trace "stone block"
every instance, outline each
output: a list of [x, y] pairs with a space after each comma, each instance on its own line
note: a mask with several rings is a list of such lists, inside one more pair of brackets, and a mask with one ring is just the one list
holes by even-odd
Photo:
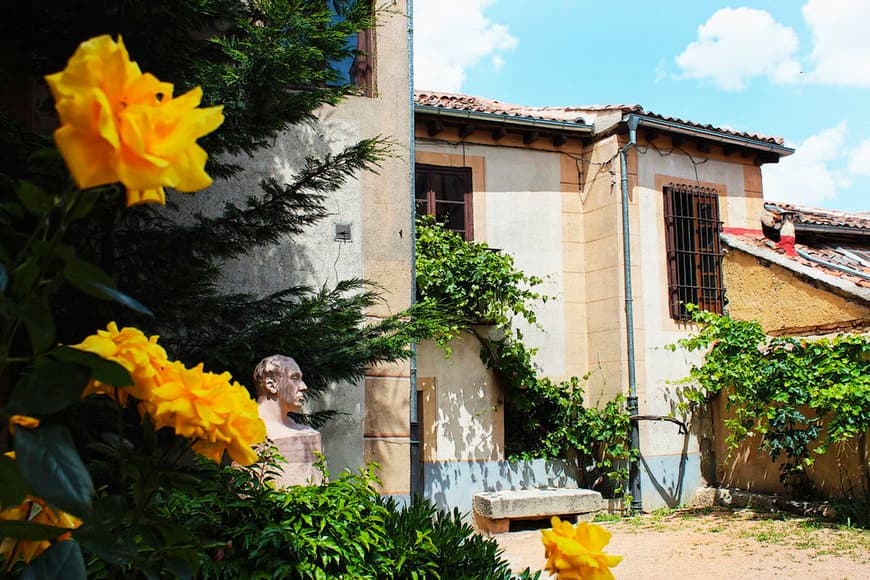
[[567, 489], [547, 488], [540, 489], [510, 490], [478, 493], [473, 496], [473, 510], [476, 516], [489, 520], [531, 519], [544, 518], [556, 515], [581, 514], [595, 513], [606, 509], [606, 503], [599, 492], [586, 489]]

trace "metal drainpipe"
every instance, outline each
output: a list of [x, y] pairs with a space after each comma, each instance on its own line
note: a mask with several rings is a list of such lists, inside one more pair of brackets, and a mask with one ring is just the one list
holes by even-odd
[[[627, 162], [626, 155], [627, 151], [636, 145], [636, 132], [639, 121], [637, 116], [632, 115], [628, 117], [629, 142], [620, 150], [623, 237], [625, 306], [629, 389], [629, 395], [627, 399], [627, 409], [630, 416], [635, 417], [639, 414], [636, 380], [636, 364], [634, 338], [632, 283], [631, 271], [630, 230]], [[638, 460], [630, 463], [629, 480], [629, 492], [632, 496], [631, 505], [632, 512], [642, 512], [641, 484]], [[639, 421], [635, 419], [630, 422], [630, 448], [639, 455], [640, 451], [639, 436]]]
[[[415, 105], [414, 90], [413, 35], [413, 0], [407, 0], [408, 46], [409, 94], [410, 127], [409, 156], [409, 183], [411, 214], [410, 234], [411, 238], [410, 301], [412, 307], [416, 302], [416, 258], [415, 251], [416, 229], [416, 207], [414, 195], [415, 173], [415, 126], [414, 109]], [[423, 479], [421, 471], [419, 410], [417, 404], [417, 367], [416, 344], [412, 343], [410, 347], [411, 351], [410, 366], [410, 395], [409, 399], [410, 415], [409, 419], [410, 427], [410, 491], [411, 497], [423, 494]]]

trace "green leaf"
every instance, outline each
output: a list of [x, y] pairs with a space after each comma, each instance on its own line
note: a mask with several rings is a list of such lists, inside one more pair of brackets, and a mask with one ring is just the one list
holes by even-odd
[[15, 440], [16, 461], [35, 495], [60, 508], [75, 515], [82, 516], [88, 511], [94, 491], [92, 480], [73, 443], [67, 427], [56, 425], [49, 425], [30, 430], [17, 428]]
[[96, 282], [94, 286], [98, 291], [102, 293], [104, 297], [115, 301], [135, 311], [153, 318], [154, 314], [149, 309], [137, 300], [119, 291], [113, 287], [102, 285]]
[[36, 559], [23, 571], [22, 580], [49, 580], [53, 579], [64, 580], [87, 580], [87, 575], [84, 561], [79, 544], [74, 540], [68, 540], [57, 543]]
[[25, 323], [26, 328], [31, 344], [34, 353], [39, 353], [50, 347], [54, 343], [56, 330], [55, 329], [55, 323], [46, 299], [43, 297], [31, 297], [31, 299], [27, 300], [21, 312], [21, 316]]
[[106, 189], [102, 187], [83, 190], [78, 193], [78, 199], [75, 205], [69, 215], [70, 219], [74, 221], [86, 217], [92, 210], [96, 202]]
[[36, 216], [42, 216], [48, 213], [54, 205], [54, 200], [52, 196], [36, 185], [31, 182], [24, 180], [19, 180], [16, 190], [16, 194], [19, 200], [30, 213]]
[[4, 455], [0, 455], [0, 506], [7, 507], [18, 505], [22, 502], [27, 491], [27, 484], [15, 461]]
[[68, 250], [62, 254], [64, 261], [64, 278], [70, 283], [81, 290], [89, 294], [99, 298], [106, 298], [99, 291], [94, 288], [95, 283], [110, 286], [114, 284], [110, 276], [97, 266], [79, 258], [74, 254], [74, 250]]
[[15, 268], [12, 272], [12, 281], [11, 294], [20, 297], [24, 297], [32, 291], [39, 271], [39, 266], [38, 259], [34, 256], [30, 256], [26, 261]]
[[63, 346], [52, 351], [48, 354], [58, 360], [73, 363], [86, 367], [91, 370], [90, 378], [115, 387], [127, 387], [133, 385], [133, 380], [129, 372], [120, 364], [103, 358], [93, 353], [69, 347]]
[[153, 313], [137, 300], [115, 289], [113, 280], [99, 267], [72, 255], [64, 256], [65, 263], [64, 276], [67, 281], [84, 292], [98, 298], [115, 301], [139, 313], [153, 317]]
[[4, 265], [0, 262], [0, 292], [5, 292], [8, 285], [9, 277], [6, 269]]
[[88, 552], [105, 561], [118, 565], [124, 564], [134, 559], [138, 553], [138, 549], [134, 540], [123, 533], [112, 533], [107, 529], [95, 529], [86, 525], [76, 530], [74, 536]]
[[0, 535], [28, 541], [38, 541], [54, 539], [70, 530], [65, 528], [12, 520], [0, 520]]
[[92, 374], [86, 366], [64, 361], [54, 361], [36, 367], [17, 382], [9, 399], [9, 408], [21, 414], [41, 416], [53, 414], [62, 410], [81, 399], [82, 393]]

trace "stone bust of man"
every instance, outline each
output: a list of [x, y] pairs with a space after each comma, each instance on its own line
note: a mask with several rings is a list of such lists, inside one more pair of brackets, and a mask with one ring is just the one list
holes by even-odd
[[305, 392], [307, 388], [303, 380], [303, 374], [297, 362], [291, 357], [275, 354], [262, 359], [254, 370], [253, 376], [256, 387], [259, 415], [266, 425], [268, 437], [273, 440], [283, 437], [293, 436], [305, 431], [313, 431], [310, 427], [298, 424], [288, 417], [288, 413], [301, 411]]

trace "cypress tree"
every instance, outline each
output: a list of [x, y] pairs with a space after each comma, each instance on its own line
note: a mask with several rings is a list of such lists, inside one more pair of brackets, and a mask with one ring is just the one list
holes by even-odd
[[[307, 158], [291, 184], [267, 178], [256, 191], [240, 191], [215, 215], [182, 216], [171, 195], [166, 206], [146, 206], [124, 209], [122, 187], [99, 201], [90, 218], [71, 234], [78, 252], [108, 273], [120, 290], [144, 303], [156, 316], [147, 318], [111, 302], [100, 301], [72, 290], [60, 292], [54, 304], [59, 341], [73, 343], [112, 320], [158, 334], [173, 356], [191, 365], [203, 361], [208, 370], [228, 370], [245, 384], [255, 363], [264, 355], [283, 351], [305, 361], [306, 380], [314, 395], [334, 380], [359, 378], [370, 365], [403, 357], [414, 333], [406, 314], [367, 325], [364, 312], [380, 299], [375, 286], [354, 278], [323, 288], [292, 286], [266, 296], [225, 294], [219, 285], [224, 264], [260, 248], [297, 235], [327, 215], [324, 200], [358, 172], [373, 170], [390, 151], [389, 139], [373, 135], [333, 155]], [[0, 66], [7, 83], [0, 110], [0, 195], [9, 200], [16, 179], [28, 179], [55, 193], [74, 187], [58, 155], [35, 153], [50, 144], [53, 109], [41, 76], [61, 70], [80, 41], [101, 34], [121, 35], [131, 55], [143, 70], [174, 84], [176, 95], [200, 85], [204, 93], [203, 107], [222, 103], [226, 120], [218, 130], [199, 141], [209, 154], [208, 173], [232, 181], [243, 169], [230, 160], [262, 151], [279, 133], [296, 125], [315, 122], [317, 109], [336, 105], [355, 88], [345, 83], [335, 64], [353, 58], [357, 52], [346, 40], [376, 23], [370, 0], [42, 0], [5, 6]]]

